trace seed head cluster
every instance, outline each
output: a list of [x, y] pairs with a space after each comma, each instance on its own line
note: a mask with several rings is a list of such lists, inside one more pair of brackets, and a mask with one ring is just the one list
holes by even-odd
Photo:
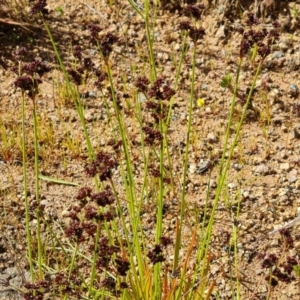
[[104, 206], [113, 204], [115, 200], [115, 198], [110, 186], [107, 185], [103, 191], [96, 193], [91, 194], [91, 200], [95, 201], [96, 202], [98, 206], [104, 207]]
[[82, 189], [81, 187], [77, 193], [76, 199], [81, 201], [85, 200], [89, 197], [91, 196], [92, 190], [90, 187], [82, 187]]
[[156, 165], [153, 164], [149, 165], [149, 169], [148, 167], [149, 173], [150, 175], [156, 178], [159, 178], [161, 174], [160, 175], [160, 171], [159, 168], [155, 167], [155, 166]]
[[44, 298], [44, 293], [40, 291], [34, 290], [30, 290], [32, 291], [24, 292], [22, 295], [23, 299], [26, 300], [43, 300]]
[[[175, 94], [175, 89], [171, 88], [169, 82], [163, 77], [158, 78], [151, 86], [149, 80], [145, 77], [140, 76], [136, 79], [135, 84], [138, 91], [144, 93], [147, 99], [145, 102], [145, 111], [149, 111], [151, 116], [153, 117], [155, 123], [158, 124], [162, 120], [166, 118], [168, 114], [169, 103], [168, 103]], [[147, 143], [156, 140], [160, 140], [160, 134], [156, 130], [146, 126], [142, 129], [147, 135]]]
[[203, 39], [204, 35], [205, 35], [205, 31], [202, 27], [198, 28], [194, 26], [192, 26], [188, 21], [184, 21], [179, 24], [179, 29], [182, 30], [187, 31], [189, 36], [196, 45], [197, 41]]
[[169, 85], [165, 78], [158, 78], [151, 87], [148, 92], [148, 96], [151, 98], [154, 98], [158, 100], [165, 100], [169, 101], [175, 94], [175, 92]]
[[200, 19], [202, 15], [203, 11], [205, 8], [206, 7], [202, 4], [197, 4], [195, 5], [188, 5], [185, 9], [185, 14], [188, 16], [190, 16], [196, 19]]
[[76, 85], [81, 85], [83, 80], [82, 76], [82, 72], [81, 70], [77, 70], [73, 68], [68, 68], [67, 71], [68, 73], [71, 77], [73, 81]]
[[[194, 26], [188, 21], [185, 20], [179, 23], [179, 30], [186, 31], [193, 42], [195, 44], [204, 37], [205, 33], [205, 30], [201, 27]], [[194, 19], [199, 20], [201, 17], [205, 8], [205, 6], [201, 4], [198, 4], [194, 5], [188, 5], [185, 10], [185, 15], [189, 17], [193, 17]]]
[[300, 114], [300, 102], [296, 102], [297, 103], [294, 103], [293, 107], [293, 111], [299, 118]]
[[45, 0], [40, 0], [36, 1], [33, 5], [30, 10], [30, 15], [33, 16], [33, 15], [41, 13], [43, 15], [45, 15], [49, 13], [48, 9], [46, 8], [47, 4], [47, 1]]
[[84, 57], [83, 54], [83, 50], [81, 46], [76, 44], [73, 48], [73, 55], [76, 60], [76, 66], [70, 66], [67, 70], [67, 71], [71, 78], [74, 83], [79, 86], [80, 85], [86, 80], [89, 74], [94, 74], [95, 78], [96, 78], [95, 82], [95, 86], [99, 87], [97, 88], [102, 88], [103, 84], [103, 82], [107, 77], [105, 73], [104, 73], [95, 66], [95, 64], [90, 57]]
[[149, 251], [147, 255], [150, 260], [151, 263], [154, 264], [160, 263], [165, 261], [165, 257], [163, 253], [163, 249], [165, 249], [168, 245], [172, 244], [172, 240], [170, 237], [162, 236], [160, 240], [160, 244], [156, 244], [151, 251]]
[[27, 49], [25, 47], [22, 47], [18, 48], [12, 51], [12, 55], [17, 61], [21, 61], [25, 58], [28, 53]]
[[292, 248], [294, 245], [294, 241], [289, 230], [286, 228], [284, 228], [279, 231], [279, 232], [281, 235], [283, 239], [285, 244], [288, 248]]
[[97, 225], [93, 222], [83, 222], [82, 224], [82, 228], [88, 235], [93, 237], [96, 233], [97, 229]]
[[115, 292], [116, 290], [116, 281], [115, 279], [111, 277], [108, 277], [101, 282], [101, 287], [104, 287], [110, 291]]
[[20, 88], [23, 92], [27, 91], [29, 97], [34, 98], [38, 93], [38, 87], [42, 82], [41, 78], [43, 75], [51, 70], [51, 67], [47, 64], [39, 60], [35, 60], [31, 62], [27, 63], [23, 61], [28, 54], [26, 47], [22, 47], [12, 51], [12, 55], [19, 63], [11, 68], [18, 76], [14, 83], [15, 87]]
[[94, 206], [90, 205], [85, 208], [85, 215], [84, 215], [86, 220], [90, 220], [95, 221], [102, 222], [104, 221], [108, 223], [109, 222], [115, 218], [115, 214], [114, 211], [110, 210], [109, 210], [105, 212], [101, 212]]
[[[294, 269], [300, 267], [298, 260], [294, 257], [288, 256], [284, 261], [275, 254], [271, 253], [271, 254], [262, 253], [258, 255], [258, 259], [262, 260], [261, 264], [262, 268], [271, 270], [271, 274], [268, 274], [264, 279], [269, 282], [272, 286], [276, 286], [280, 282], [289, 283], [296, 279], [293, 273]], [[283, 229], [279, 231], [281, 235], [284, 240], [285, 249], [289, 248], [293, 246], [293, 240], [290, 233], [288, 229]]]
[[78, 59], [79, 60], [83, 59], [82, 58], [82, 47], [79, 45], [75, 45], [73, 48], [73, 53], [74, 57]]
[[154, 248], [150, 251], [149, 251], [147, 255], [150, 260], [152, 264], [155, 264], [166, 261], [165, 260], [165, 256], [164, 258], [163, 251], [161, 245], [158, 244], [154, 246]]
[[287, 256], [286, 262], [282, 264], [283, 269], [287, 274], [291, 275], [294, 269], [294, 267], [299, 265], [298, 262], [295, 258], [289, 256], [288, 258]]
[[[80, 204], [72, 206], [72, 210], [64, 216], [70, 219], [64, 230], [66, 237], [75, 242], [85, 244], [87, 253], [95, 253], [95, 266], [98, 273], [109, 273], [115, 276], [126, 276], [131, 264], [125, 259], [120, 258], [121, 249], [118, 241], [108, 237], [102, 229], [105, 226], [110, 227], [109, 222], [116, 217], [116, 208], [112, 206], [115, 201], [115, 197], [111, 187], [107, 185], [100, 191], [94, 192], [89, 186], [85, 186], [79, 189], [75, 198]], [[110, 170], [118, 165], [111, 154], [101, 152], [97, 154], [93, 163], [86, 166], [86, 170], [89, 175], [94, 176], [98, 175], [104, 180], [110, 178]], [[72, 277], [70, 280], [62, 274], [57, 276], [56, 286], [58, 284], [65, 295], [71, 295], [78, 299], [82, 293], [86, 292], [81, 286], [81, 282]], [[104, 288], [115, 295], [120, 295], [120, 289], [128, 287], [127, 283], [123, 281], [119, 283], [112, 277], [107, 277], [100, 281], [94, 281], [94, 288]], [[97, 238], [96, 237], [99, 232], [100, 228], [101, 235]], [[124, 250], [121, 254], [124, 255]]]
[[41, 77], [52, 69], [49, 65], [39, 60], [35, 60], [29, 63], [26, 63], [21, 66], [21, 72], [33, 76], [36, 74], [37, 74]]
[[94, 161], [85, 166], [85, 170], [87, 174], [91, 177], [96, 177], [94, 176], [99, 175], [100, 181], [104, 181], [107, 179], [111, 178], [112, 174], [112, 170], [118, 166], [118, 163], [111, 154], [101, 152], [99, 153], [98, 153]]
[[99, 25], [94, 24], [90, 24], [89, 26], [88, 24], [88, 28], [90, 32], [90, 40], [89, 38], [90, 43], [96, 43], [99, 39], [99, 32], [103, 31], [101, 30], [103, 29], [98, 26]]
[[37, 86], [37, 82], [31, 77], [27, 75], [24, 75], [17, 78], [14, 83], [15, 86], [21, 88], [21, 89], [26, 91], [27, 90], [31, 90], [36, 88]]
[[266, 255], [267, 254], [263, 254], [259, 257], [262, 258], [263, 258], [262, 264], [261, 264], [263, 268], [272, 268], [272, 267], [277, 265], [278, 261], [278, 257], [274, 254], [270, 254]]
[[165, 100], [169, 101], [175, 94], [175, 90], [171, 88], [167, 80], [163, 77], [159, 78], [155, 81], [151, 87], [149, 87], [150, 82], [149, 81], [146, 77], [141, 76], [136, 79], [135, 86], [136, 86], [138, 91], [141, 92], [145, 93], [145, 95], [149, 98], [153, 98], [157, 100]]
[[84, 240], [83, 233], [84, 233], [82, 225], [80, 221], [75, 219], [72, 219], [68, 227], [65, 229], [65, 233], [68, 238], [75, 238], [75, 240], [79, 242], [83, 242]]
[[126, 276], [127, 273], [130, 267], [130, 263], [126, 260], [118, 258], [117, 259], [116, 257], [115, 262], [117, 266], [117, 272], [122, 276]]
[[107, 58], [112, 51], [113, 48], [112, 48], [115, 43], [119, 40], [117, 36], [112, 33], [107, 33], [101, 40], [100, 48], [103, 56], [105, 57], [103, 58]]
[[140, 76], [136, 79], [135, 86], [136, 86], [138, 91], [140, 92], [147, 93], [148, 91], [150, 82], [147, 77]]
[[160, 119], [161, 120], [165, 120], [168, 114], [169, 103], [160, 102], [162, 103], [156, 103], [150, 100], [145, 103], [145, 110], [150, 112], [150, 114], [153, 119], [155, 124], [159, 124]]
[[117, 41], [118, 43], [119, 38], [111, 32], [106, 33], [104, 36], [99, 37], [99, 32], [103, 31], [102, 30], [99, 26], [94, 24], [89, 24], [88, 28], [90, 32], [90, 40], [89, 38], [90, 43], [94, 44], [98, 47], [104, 58], [105, 59], [107, 59], [109, 55], [112, 51], [113, 50], [113, 46]]
[[171, 237], [166, 236], [162, 236], [160, 239], [160, 243], [163, 247], [167, 247], [167, 246], [172, 244], [173, 242]]
[[101, 238], [98, 243], [98, 253], [97, 268], [102, 272], [105, 270], [102, 268], [108, 268], [111, 261], [113, 257], [113, 254], [119, 252], [119, 247], [110, 243], [108, 238], [105, 236]]
[[82, 282], [81, 277], [78, 270], [74, 269], [71, 274], [72, 275], [66, 275], [62, 273], [57, 273], [53, 281], [53, 285], [55, 286], [59, 286], [59, 291], [64, 295], [68, 295], [74, 297], [78, 299], [81, 298], [81, 292], [85, 292], [85, 288], [82, 288]]
[[120, 151], [122, 144], [122, 140], [116, 141], [114, 139], [110, 139], [107, 143], [107, 145], [112, 147], [116, 152]]
[[145, 125], [142, 129], [146, 136], [144, 140], [145, 144], [150, 146], [156, 143], [161, 141], [163, 139], [162, 135], [159, 130], [156, 130], [150, 127], [146, 126]]
[[249, 12], [246, 19], [245, 23], [248, 27], [247, 31], [244, 27], [240, 27], [238, 30], [243, 36], [240, 46], [240, 58], [244, 57], [252, 47], [256, 44], [258, 48], [257, 51], [261, 58], [264, 59], [271, 53], [272, 44], [273, 46], [279, 39], [280, 33], [278, 29], [281, 26], [277, 20], [272, 23], [273, 27], [272, 29], [268, 30], [265, 28], [260, 29], [256, 29], [257, 25], [259, 25], [259, 21], [253, 13]]
[[[80, 201], [80, 206], [73, 206], [73, 209], [65, 216], [71, 219], [68, 225], [65, 229], [65, 233], [68, 238], [74, 239], [78, 242], [82, 242], [86, 240], [86, 234], [88, 237], [92, 237], [96, 234], [97, 228], [96, 222], [97, 223], [105, 221], [107, 223], [115, 218], [115, 212], [108, 209], [104, 211], [99, 210], [99, 207], [103, 207], [111, 205], [114, 203], [115, 199], [114, 195], [110, 187], [107, 185], [104, 190], [99, 192], [93, 193], [91, 188], [87, 187], [83, 187], [79, 190], [77, 194], [76, 199]], [[78, 215], [83, 211], [84, 219]], [[97, 206], [94, 205], [91, 201], [94, 201]], [[89, 202], [91, 202], [89, 205], [85, 205]], [[85, 206], [84, 210], [81, 209]]]

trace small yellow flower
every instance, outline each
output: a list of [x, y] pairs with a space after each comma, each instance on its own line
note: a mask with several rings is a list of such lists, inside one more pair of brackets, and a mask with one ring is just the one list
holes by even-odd
[[197, 101], [197, 106], [200, 107], [204, 106], [205, 104], [205, 100], [203, 98], [199, 98]]

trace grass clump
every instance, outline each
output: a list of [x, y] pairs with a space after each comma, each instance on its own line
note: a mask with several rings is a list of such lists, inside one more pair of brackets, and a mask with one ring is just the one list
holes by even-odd
[[[45, 16], [49, 14], [46, 1], [37, 1], [31, 6], [29, 15], [39, 15], [50, 39], [61, 75], [65, 93], [72, 101], [67, 105], [76, 111], [81, 128], [74, 134], [64, 127], [67, 138], [61, 143], [73, 153], [68, 159], [75, 159], [84, 170], [86, 177], [75, 195], [69, 208], [56, 220], [48, 218], [41, 200], [41, 179], [65, 185], [69, 182], [42, 175], [40, 150], [41, 144], [55, 145], [53, 131], [43, 142], [38, 133], [42, 122], [39, 118], [38, 97], [43, 78], [52, 69], [42, 60], [26, 61], [27, 49], [22, 47], [12, 52], [17, 64], [12, 69], [17, 77], [13, 84], [21, 91], [23, 173], [27, 255], [31, 277], [19, 290], [24, 299], [111, 299], [207, 299], [218, 297], [216, 280], [210, 278], [212, 263], [215, 259], [212, 248], [217, 212], [221, 202], [230, 209], [235, 204], [225, 196], [230, 166], [234, 158], [248, 110], [252, 105], [254, 90], [265, 61], [280, 37], [278, 21], [274, 21], [270, 30], [261, 26], [253, 13], [248, 13], [239, 31], [241, 35], [240, 45], [236, 52], [237, 69], [235, 75], [226, 75], [219, 81], [222, 88], [230, 90], [232, 97], [222, 138], [210, 138], [211, 143], [221, 142], [221, 149], [199, 173], [208, 172], [207, 193], [200, 221], [187, 202], [192, 142], [195, 110], [204, 108], [206, 101], [196, 95], [196, 83], [197, 60], [206, 32], [201, 21], [206, 8], [201, 4], [185, 5], [184, 15], [177, 28], [182, 38], [180, 56], [175, 65], [173, 76], [166, 76], [156, 59], [155, 36], [158, 7], [145, 0], [143, 7], [129, 0], [130, 7], [142, 20], [148, 54], [143, 66], [139, 68], [131, 66], [135, 71], [128, 80], [117, 71], [118, 64], [114, 48], [123, 46], [122, 36], [96, 23], [91, 23], [86, 26], [89, 38], [87, 44], [72, 44], [72, 54], [69, 62], [63, 59]], [[173, 112], [177, 104], [175, 99], [180, 92], [180, 76], [186, 66], [186, 59], [190, 62], [188, 71], [189, 87], [189, 96], [186, 107], [183, 147], [179, 156], [180, 173], [174, 176], [174, 161], [171, 135]], [[296, 258], [289, 256], [283, 264], [274, 254], [261, 254], [262, 267], [270, 271], [266, 277], [270, 287], [279, 282], [292, 280], [297, 264]], [[225, 239], [233, 260], [231, 273], [232, 295], [240, 300], [242, 281], [236, 274], [239, 267], [238, 242], [241, 199], [236, 195], [233, 230]], [[105, 140], [100, 146], [93, 132], [99, 124], [87, 121], [86, 112], [88, 105], [83, 96], [86, 86], [93, 86], [97, 91], [106, 116], [106, 128], [99, 128]], [[29, 170], [28, 151], [28, 139], [25, 120], [30, 107], [33, 127], [35, 200], [30, 203], [28, 196], [29, 187], [27, 178]], [[244, 97], [240, 95], [240, 77], [244, 64], [251, 64], [256, 68], [248, 92]], [[171, 198], [177, 201], [173, 232], [169, 233], [166, 219], [168, 203]], [[218, 168], [214, 196], [211, 192], [211, 168]], [[4, 142], [3, 157], [10, 159], [7, 149], [9, 144], [4, 130], [2, 134]], [[292, 239], [287, 232], [282, 232], [287, 248], [291, 247]], [[93, 48], [94, 57], [88, 56], [85, 47]], [[62, 100], [59, 105], [55, 109], [64, 110]], [[238, 119], [233, 118], [239, 104]]]

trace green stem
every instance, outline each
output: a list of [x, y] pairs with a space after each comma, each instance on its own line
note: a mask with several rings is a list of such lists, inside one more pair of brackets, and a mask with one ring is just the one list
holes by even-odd
[[88, 152], [90, 160], [94, 160], [94, 153], [92, 145], [87, 131], [86, 124], [84, 118], [84, 114], [80, 99], [79, 92], [74, 90], [70, 81], [68, 74], [60, 56], [48, 25], [44, 21], [44, 25], [53, 47], [56, 57], [58, 60], [61, 69], [64, 75], [68, 89], [70, 92], [78, 113], [84, 132], [85, 137], [87, 144]]
[[128, 1], [135, 11], [144, 19], [144, 15], [142, 14], [141, 10], [134, 1], [130, 0], [128, 0]]
[[[188, 33], [186, 32], [184, 36], [184, 41], [183, 39], [181, 54], [179, 62], [179, 65], [177, 69], [176, 77], [174, 87], [175, 90], [177, 90], [178, 86], [178, 82], [180, 77], [180, 73], [181, 71], [182, 65], [186, 52], [187, 45], [186, 40], [187, 42]], [[174, 101], [174, 96], [173, 96], [170, 102], [170, 106], [169, 108], [168, 115], [166, 123], [167, 128], [169, 126], [171, 117], [172, 109]]]
[[29, 207], [28, 196], [27, 174], [26, 165], [27, 161], [26, 146], [26, 142], [25, 121], [25, 102], [24, 91], [22, 91], [22, 148], [23, 170], [23, 185], [24, 189], [25, 209], [26, 230], [27, 248], [30, 270], [31, 280], [34, 281], [33, 256], [32, 258], [32, 239], [30, 229]]
[[139, 271], [141, 278], [144, 278], [144, 266], [142, 257], [141, 252], [141, 247], [138, 235], [140, 220], [139, 215], [138, 217], [135, 209], [136, 205], [136, 194], [134, 182], [134, 178], [132, 168], [129, 152], [128, 142], [125, 135], [124, 125], [122, 121], [118, 107], [117, 101], [115, 93], [113, 80], [109, 62], [105, 59], [107, 73], [108, 75], [110, 85], [114, 108], [119, 128], [119, 131], [121, 136], [122, 142], [125, 158], [128, 178], [124, 178], [124, 182], [127, 187], [129, 193], [129, 197], [128, 202], [129, 200], [130, 215], [132, 222], [133, 226], [134, 238], [135, 252], [136, 250]]
[[[149, 22], [149, 0], [147, 0], [144, 2], [145, 8], [145, 19], [144, 17], [146, 31], [147, 41], [149, 53], [150, 66], [151, 74], [151, 82], [153, 82], [157, 77], [155, 64], [155, 60], [153, 50], [153, 38], [150, 33]], [[154, 17], [153, 17], [154, 19], [156, 18]]]
[[100, 222], [98, 222], [97, 227], [95, 243], [93, 259], [91, 273], [90, 279], [89, 288], [88, 298], [91, 299], [92, 295], [93, 285], [96, 274], [96, 265], [98, 254], [98, 246], [100, 235], [101, 230], [101, 226]]
[[35, 182], [36, 198], [37, 206], [36, 210], [37, 218], [37, 231], [38, 253], [38, 262], [39, 274], [39, 278], [42, 279], [42, 266], [43, 262], [42, 251], [41, 232], [40, 215], [40, 206], [39, 185], [39, 167], [38, 169], [39, 159], [38, 138], [38, 131], [37, 133], [38, 127], [36, 105], [35, 99], [33, 99], [33, 109], [34, 131], [34, 138], [35, 160]]
[[[204, 239], [202, 242], [201, 248], [198, 254], [198, 261], [204, 259], [203, 265], [206, 266], [206, 259], [208, 254], [212, 231], [216, 209], [218, 205], [225, 182], [234, 150], [236, 146], [244, 120], [246, 116], [247, 110], [250, 103], [257, 79], [260, 73], [263, 61], [262, 59], [256, 71], [244, 108], [239, 122], [236, 131], [234, 139], [231, 145], [228, 157], [225, 164], [225, 154], [227, 151], [227, 146], [229, 138], [235, 101], [237, 93], [238, 87], [238, 81], [241, 68], [242, 61], [240, 61], [237, 74], [236, 81], [235, 91], [234, 96], [232, 100], [231, 110], [229, 119], [227, 127], [225, 142], [223, 150], [222, 162], [221, 162], [217, 188], [212, 210]], [[200, 277], [203, 276], [206, 268], [204, 266], [201, 271]], [[196, 278], [193, 279], [196, 280]]]
[[[90, 161], [94, 161], [95, 155], [94, 150], [88, 133], [84, 116], [84, 112], [80, 99], [79, 91], [74, 89], [70, 81], [68, 74], [61, 58], [50, 30], [48, 24], [44, 21], [44, 25], [51, 42], [53, 48], [57, 59], [58, 59], [59, 64], [64, 76], [68, 89], [69, 90], [79, 116], [82, 127], [84, 132], [84, 136], [87, 144], [88, 153]], [[94, 177], [94, 181], [96, 186], [96, 189], [99, 190], [99, 182], [97, 178], [98, 177]]]
[[76, 249], [75, 247], [74, 251], [70, 267], [69, 268], [69, 275], [68, 279], [70, 279], [72, 272], [73, 271], [75, 267], [75, 263], [78, 251], [79, 246], [79, 242], [77, 239], [76, 245]]
[[[162, 231], [163, 208], [163, 196], [164, 184], [163, 180], [164, 174], [164, 140], [165, 136], [163, 132], [164, 130], [163, 120], [160, 120], [160, 124], [159, 124], [161, 135], [162, 133], [163, 138], [160, 144], [160, 168], [159, 187], [159, 191], [158, 206], [157, 210], [156, 231], [156, 237], [155, 241], [158, 245], [160, 242]], [[154, 267], [154, 275], [155, 295], [154, 299], [160, 299], [161, 291], [161, 284], [160, 275], [161, 267], [161, 263], [157, 263]], [[160, 103], [161, 107], [164, 104]]]
[[[185, 208], [186, 185], [187, 178], [188, 158], [189, 151], [190, 139], [192, 120], [192, 114], [194, 99], [195, 74], [196, 56], [196, 42], [193, 49], [192, 64], [191, 84], [190, 95], [189, 109], [188, 122], [187, 134], [186, 139], [186, 146], [184, 160], [183, 180], [182, 183], [181, 205], [180, 210], [180, 217], [175, 247], [174, 261], [173, 270], [176, 270], [178, 267], [179, 257], [179, 253], [181, 246], [181, 235], [182, 231]], [[181, 292], [180, 289], [177, 295], [180, 295]], [[183, 280], [184, 276], [182, 276], [181, 281]], [[180, 285], [182, 285], [182, 281]]]

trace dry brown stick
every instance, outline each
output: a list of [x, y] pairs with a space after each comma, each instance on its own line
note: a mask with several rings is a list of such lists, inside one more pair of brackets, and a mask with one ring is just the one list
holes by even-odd
[[274, 231], [269, 232], [269, 235], [276, 233], [283, 229], [289, 228], [300, 222], [300, 215], [297, 216], [299, 217], [297, 217], [291, 221], [277, 229], [273, 230]]
[[26, 27], [25, 28], [25, 24], [27, 26], [35, 26], [35, 25], [27, 23], [22, 23], [16, 22], [12, 20], [8, 19], [0, 18], [0, 23], [2, 23], [6, 24], [19, 26], [23, 28], [28, 31], [32, 31]]

